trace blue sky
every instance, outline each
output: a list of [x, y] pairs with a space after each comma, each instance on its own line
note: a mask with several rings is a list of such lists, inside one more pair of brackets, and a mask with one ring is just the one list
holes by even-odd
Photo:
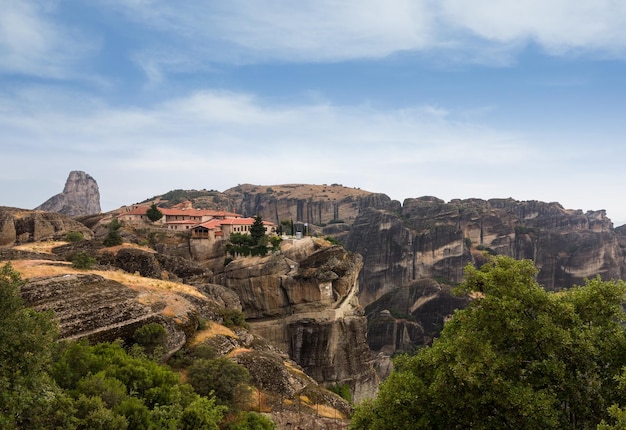
[[336, 183], [387, 194], [397, 200], [431, 194], [445, 200], [457, 198], [506, 198], [560, 202], [566, 209], [605, 210], [617, 226], [626, 222], [626, 203], [621, 196], [626, 177], [626, 31], [626, 2], [611, 0], [471, 0], [321, 0], [281, 1], [225, 0], [173, 2], [165, 0], [3, 0], [0, 21], [0, 205], [33, 208], [61, 190], [70, 170], [84, 170], [99, 183], [103, 210], [109, 210], [178, 188], [224, 190], [239, 184]]

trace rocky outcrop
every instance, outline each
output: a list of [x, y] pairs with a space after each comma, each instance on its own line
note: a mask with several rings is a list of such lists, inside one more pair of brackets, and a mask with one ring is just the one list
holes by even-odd
[[[104, 274], [74, 273], [68, 264], [56, 260], [57, 255], [47, 254], [51, 259], [45, 260], [13, 262], [24, 271], [33, 266], [47, 265], [50, 271], [67, 268], [69, 272], [61, 275], [32, 278], [21, 288], [21, 294], [28, 306], [40, 311], [53, 311], [59, 324], [61, 337], [65, 339], [88, 339], [92, 342], [111, 342], [120, 339], [128, 345], [133, 344], [135, 331], [143, 325], [156, 322], [164, 327], [167, 333], [164, 359], [171, 357], [174, 353], [203, 344], [207, 345], [220, 356], [227, 357], [248, 369], [254, 394], [249, 408], [269, 414], [280, 428], [329, 428], [347, 428], [352, 408], [348, 402], [326, 389], [305, 373], [301, 367], [271, 343], [241, 327], [227, 328], [219, 324], [223, 308], [242, 309], [239, 299], [233, 291], [220, 285], [204, 283], [195, 287], [175, 283], [155, 284], [155, 280], [137, 275], [122, 275], [123, 283], [108, 277], [119, 277], [121, 272], [98, 272]], [[40, 254], [15, 252], [12, 257], [33, 258], [46, 257]], [[9, 255], [10, 249], [1, 251]]]
[[14, 208], [0, 207], [0, 247], [4, 247], [11, 246], [22, 243], [61, 239], [69, 232], [81, 232], [86, 239], [93, 238], [93, 232], [82, 224], [61, 214], [47, 212], [31, 211]]
[[422, 279], [410, 285], [400, 287], [384, 295], [365, 309], [368, 319], [368, 341], [371, 349], [375, 352], [381, 352], [387, 355], [391, 355], [397, 352], [414, 352], [417, 346], [430, 344], [434, 338], [439, 334], [448, 316], [452, 314], [454, 310], [465, 307], [469, 301], [469, 297], [453, 295], [449, 285], [441, 284], [432, 279]]
[[379, 381], [371, 363], [372, 357], [366, 341], [367, 322], [356, 297], [358, 274], [362, 266], [360, 256], [346, 252], [343, 247], [331, 244], [321, 239], [305, 238], [301, 240], [286, 240], [281, 247], [281, 252], [265, 257], [246, 258], [236, 259], [227, 265], [216, 280], [236, 292], [254, 332], [267, 339], [284, 351], [310, 375], [320, 383], [327, 384], [337, 383], [349, 385], [352, 389], [355, 400], [373, 396]]
[[351, 225], [361, 211], [369, 207], [380, 209], [399, 209], [400, 203], [392, 200], [386, 195], [342, 186], [338, 184], [329, 185], [305, 185], [301, 184], [277, 185], [269, 187], [244, 184], [224, 192], [235, 204], [236, 211], [247, 216], [260, 215], [264, 219], [278, 224], [282, 221], [289, 221], [300, 222], [320, 226], [341, 221]]
[[533, 201], [521, 202], [510, 199], [471, 200], [454, 200], [448, 203], [432, 197], [407, 199], [400, 214], [372, 209], [362, 213], [355, 221], [345, 242], [347, 249], [364, 255], [364, 267], [361, 279], [360, 301], [366, 305], [395, 289], [423, 278], [441, 279], [454, 284], [462, 281], [464, 265], [481, 262], [483, 252], [487, 252], [533, 260], [539, 270], [538, 281], [548, 289], [556, 290], [582, 283], [586, 277], [600, 276], [605, 279], [622, 277], [623, 257], [618, 241], [618, 237], [604, 211], [588, 212], [566, 210], [557, 203], [546, 203]]
[[64, 188], [63, 192], [52, 197], [35, 209], [38, 210], [59, 213], [72, 217], [96, 214], [101, 212], [99, 188], [94, 178], [82, 171], [72, 171], [69, 175]]

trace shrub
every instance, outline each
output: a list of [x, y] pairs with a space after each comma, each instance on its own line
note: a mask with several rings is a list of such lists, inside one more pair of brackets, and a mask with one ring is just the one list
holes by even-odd
[[145, 325], [139, 328], [134, 332], [133, 339], [137, 344], [143, 347], [148, 355], [152, 355], [158, 347], [164, 348], [167, 338], [167, 332], [161, 324], [154, 322]]
[[71, 258], [72, 266], [74, 268], [85, 270], [91, 269], [95, 265], [96, 261], [95, 258], [91, 257], [83, 251], [76, 252], [78, 253], [73, 254]]
[[238, 405], [244, 404], [249, 398], [250, 393], [248, 384], [250, 377], [248, 370], [244, 367], [224, 357], [214, 359], [201, 359], [197, 360], [188, 368], [187, 379], [198, 395], [207, 396], [214, 395], [219, 403], [231, 407]]
[[117, 219], [114, 219], [108, 224], [109, 232], [107, 236], [103, 242], [104, 246], [109, 247], [120, 245], [124, 242], [119, 232], [122, 225]]
[[237, 309], [231, 308], [226, 308], [221, 310], [219, 314], [223, 320], [222, 324], [225, 326], [230, 328], [235, 327], [242, 327], [247, 328], [248, 324], [245, 320], [245, 314], [241, 311]]
[[65, 236], [65, 240], [68, 242], [75, 243], [84, 240], [84, 236], [82, 232], [74, 231], [69, 231], [71, 232], [67, 232]]
[[275, 423], [270, 419], [263, 415], [253, 412], [242, 412], [237, 415], [237, 418], [226, 427], [227, 430], [272, 430], [276, 429]]
[[334, 384], [326, 388], [330, 391], [338, 395], [349, 402], [352, 402], [352, 393], [350, 387], [346, 384]]

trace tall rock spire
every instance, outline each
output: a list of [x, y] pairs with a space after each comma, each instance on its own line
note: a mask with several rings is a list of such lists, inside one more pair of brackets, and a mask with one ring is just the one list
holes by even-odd
[[79, 216], [96, 214], [101, 211], [99, 189], [95, 180], [89, 175], [82, 171], [72, 171], [69, 175], [62, 193], [55, 195], [39, 206], [34, 210], [40, 210], [59, 213], [69, 216]]

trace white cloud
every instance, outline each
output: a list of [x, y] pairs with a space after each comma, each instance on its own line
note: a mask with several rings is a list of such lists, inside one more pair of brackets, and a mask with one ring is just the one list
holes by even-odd
[[[248, 94], [204, 91], [147, 108], [123, 109], [108, 107], [101, 103], [85, 103], [79, 112], [55, 101], [40, 99], [38, 106], [32, 104], [32, 93], [24, 100], [14, 100], [15, 112], [0, 114], [0, 146], [20, 145], [20, 151], [4, 151], [4, 176], [39, 175], [43, 166], [67, 172], [79, 168], [101, 178], [104, 194], [117, 194], [130, 185], [142, 199], [183, 184], [190, 188], [225, 188], [244, 182], [305, 182], [353, 184], [360, 187], [375, 186], [375, 190], [400, 193], [405, 184], [472, 170], [503, 169], [521, 164], [534, 157], [533, 149], [526, 146], [523, 136], [456, 121], [452, 112], [429, 106], [400, 110], [382, 111], [370, 106], [347, 107], [325, 104], [273, 106]], [[22, 103], [29, 105], [29, 110], [19, 109]], [[116, 200], [116, 206], [129, 202]], [[30, 207], [40, 203], [41, 195]]]
[[[516, 52], [529, 43], [536, 43], [552, 54], [587, 53], [624, 57], [626, 50], [626, 35], [623, 31], [623, 24], [626, 20], [626, 3], [613, 0], [504, 0], [500, 1], [478, 0], [470, 2], [465, 0], [370, 0], [350, 1], [320, 0], [252, 2], [243, 0], [232, 0], [227, 2], [201, 1], [172, 4], [166, 0], [117, 2], [128, 19], [168, 35], [167, 43], [160, 42], [158, 50], [147, 49], [138, 56], [152, 79], [162, 79], [162, 69], [201, 68], [212, 63], [250, 63], [272, 61], [303, 62], [326, 62], [382, 58], [400, 52], [420, 52], [449, 61], [478, 62], [499, 65], [510, 64]], [[181, 47], [186, 56], [187, 60], [181, 60]]]
[[465, 0], [442, 0], [442, 19], [453, 28], [464, 29], [487, 41], [506, 44], [526, 43], [533, 41], [552, 53], [561, 54], [571, 51], [596, 51], [622, 56], [626, 47], [626, 35], [623, 30], [623, 24], [626, 19], [626, 3], [613, 0], [579, 0], [575, 1], [565, 0], [501, 0], [497, 1], [479, 0], [469, 2]]
[[29, 0], [5, 0], [2, 4], [2, 13], [0, 13], [0, 72], [9, 73], [17, 73], [40, 77], [63, 78], [80, 75], [71, 68], [78, 61], [97, 46], [98, 42], [87, 37], [85, 33], [74, 28], [64, 27], [56, 23], [54, 14], [56, 5], [54, 1], [45, 2]]

